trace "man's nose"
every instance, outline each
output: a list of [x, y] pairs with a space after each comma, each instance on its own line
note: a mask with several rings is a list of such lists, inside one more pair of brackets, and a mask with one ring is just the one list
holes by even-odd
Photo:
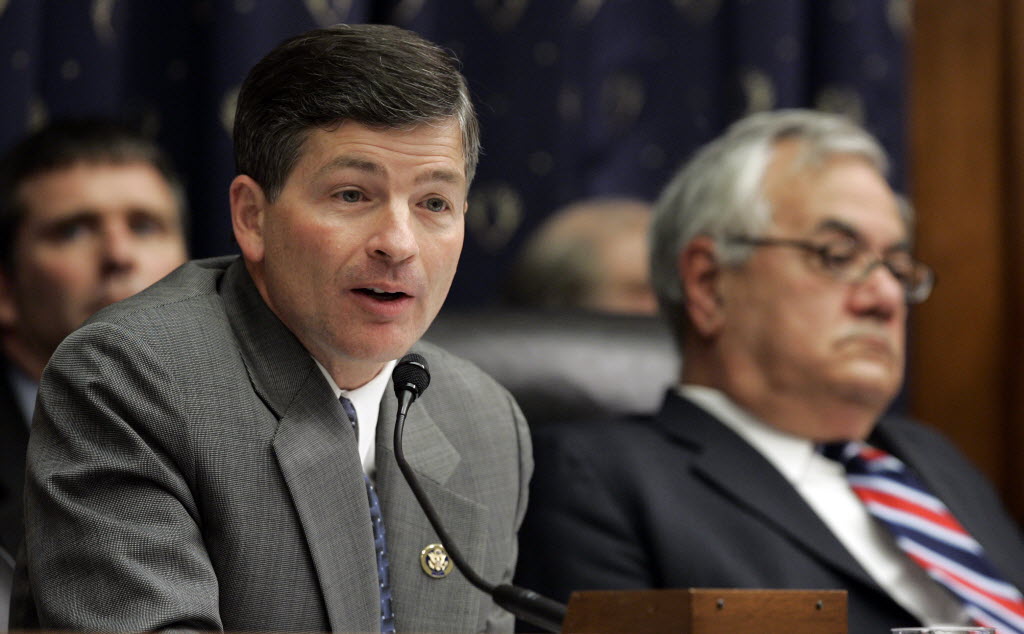
[[139, 246], [135, 237], [129, 228], [119, 223], [111, 223], [102, 228], [100, 245], [103, 268], [107, 271], [118, 271], [131, 268], [135, 263]]
[[417, 237], [414, 225], [416, 219], [406, 203], [393, 203], [382, 210], [375, 222], [372, 234], [366, 245], [371, 257], [383, 259], [393, 263], [402, 262], [416, 255], [419, 251]]
[[861, 279], [855, 283], [853, 298], [854, 307], [861, 312], [869, 312], [883, 318], [887, 319], [904, 311], [907, 303], [906, 288], [903, 282], [880, 259], [874, 261], [868, 268]]

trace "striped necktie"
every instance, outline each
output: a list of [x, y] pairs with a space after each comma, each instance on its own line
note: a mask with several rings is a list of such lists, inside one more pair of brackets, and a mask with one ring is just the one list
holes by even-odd
[[845, 466], [850, 486], [872, 515], [889, 529], [900, 549], [925, 570], [929, 576], [948, 589], [963, 603], [968, 614], [977, 624], [995, 628], [1001, 634], [1024, 634], [1024, 600], [1018, 589], [1006, 582], [985, 554], [980, 544], [974, 540], [940, 500], [930, 493], [924, 483], [897, 458], [883, 451], [860, 442], [825, 444], [821, 453]]
[[[381, 633], [386, 634], [395, 634], [394, 617], [392, 609], [392, 597], [389, 578], [389, 566], [386, 546], [385, 531], [380, 503], [373, 484], [365, 472], [363, 475], [366, 487], [373, 531], [380, 593], [380, 613]], [[347, 397], [341, 396], [339, 400], [351, 423], [357, 439], [358, 435], [357, 415], [353, 404]]]

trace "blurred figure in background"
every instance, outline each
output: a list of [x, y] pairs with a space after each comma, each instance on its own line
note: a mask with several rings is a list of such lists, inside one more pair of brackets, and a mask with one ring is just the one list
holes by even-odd
[[[186, 260], [184, 188], [163, 151], [144, 135], [103, 119], [55, 122], [20, 141], [0, 161], [0, 410], [0, 546], [12, 556], [22, 536], [21, 503], [26, 449], [39, 378], [48, 360], [61, 341], [95, 311], [144, 289]], [[0, 554], [0, 569], [11, 564], [10, 558]]]
[[810, 588], [847, 590], [849, 632], [885, 631], [892, 626], [981, 623], [1005, 632], [1024, 632], [1024, 538], [982, 475], [947, 440], [925, 425], [884, 414], [904, 379], [906, 312], [930, 295], [934, 275], [911, 255], [912, 217], [884, 179], [888, 160], [874, 137], [842, 117], [800, 110], [754, 114], [701, 150], [669, 183], [656, 206], [652, 229], [652, 277], [663, 315], [675, 334], [683, 360], [681, 376], [656, 415], [552, 425], [534, 431], [536, 470], [521, 538], [518, 583], [559, 600], [574, 590], [654, 588]]
[[651, 216], [650, 205], [644, 201], [626, 198], [594, 198], [576, 202], [556, 212], [538, 228], [521, 250], [507, 283], [506, 298], [515, 306], [550, 308], [577, 308], [610, 313], [645, 315], [656, 315], [657, 303], [649, 280], [647, 234]]

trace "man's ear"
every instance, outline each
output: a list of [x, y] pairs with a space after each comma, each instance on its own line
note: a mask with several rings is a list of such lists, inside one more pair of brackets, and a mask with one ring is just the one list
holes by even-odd
[[246, 262], [258, 263], [263, 260], [265, 250], [264, 235], [264, 225], [267, 203], [262, 187], [250, 177], [243, 174], [235, 177], [230, 186], [229, 194], [233, 231]]
[[677, 265], [680, 279], [685, 293], [687, 314], [694, 330], [702, 337], [714, 337], [721, 329], [724, 322], [723, 303], [719, 288], [722, 270], [717, 257], [715, 242], [710, 236], [699, 236], [688, 243], [678, 256]]

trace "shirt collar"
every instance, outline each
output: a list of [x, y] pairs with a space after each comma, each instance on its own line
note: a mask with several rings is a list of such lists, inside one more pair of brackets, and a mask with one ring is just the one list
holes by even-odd
[[815, 446], [812, 441], [780, 430], [761, 421], [735, 403], [724, 393], [716, 389], [701, 385], [684, 384], [677, 388], [680, 395], [694, 403], [711, 414], [744, 439], [760, 453], [791, 483], [796, 483], [806, 476], [815, 455]]
[[329, 384], [336, 398], [344, 396], [352, 402], [357, 414], [360, 429], [376, 426], [381, 402], [397, 360], [388, 361], [376, 376], [361, 387], [350, 390], [344, 390], [339, 388], [325, 367], [314, 358], [316, 364]]

